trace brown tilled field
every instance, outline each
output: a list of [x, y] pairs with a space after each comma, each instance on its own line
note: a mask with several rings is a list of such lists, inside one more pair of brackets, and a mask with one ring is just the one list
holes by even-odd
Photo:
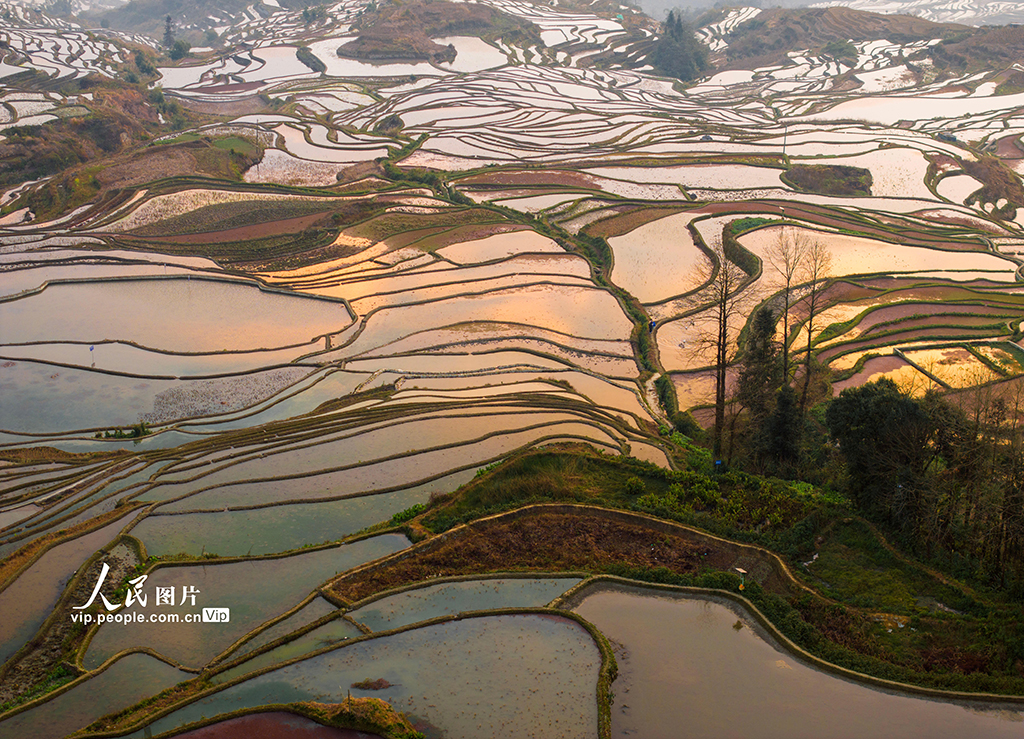
[[335, 581], [330, 587], [336, 595], [353, 602], [384, 590], [437, 577], [515, 570], [604, 572], [618, 563], [647, 568], [663, 567], [680, 574], [694, 573], [703, 567], [726, 567], [736, 559], [735, 553], [717, 549], [679, 534], [663, 533], [641, 524], [612, 520], [593, 512], [542, 513], [515, 518], [505, 518], [462, 529], [437, 546], [398, 560], [380, 569], [367, 570]]

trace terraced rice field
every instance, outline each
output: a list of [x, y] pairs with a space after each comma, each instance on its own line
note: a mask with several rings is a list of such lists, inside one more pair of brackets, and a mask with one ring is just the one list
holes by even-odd
[[[794, 51], [783, 65], [723, 71], [686, 88], [654, 74], [646, 62], [658, 26], [631, 10], [484, 0], [497, 13], [535, 25], [536, 39], [445, 36], [458, 52], [454, 62], [391, 60], [380, 64], [337, 56], [367, 2], [347, 0], [328, 6], [321, 26], [272, 3], [212, 18], [224, 44], [247, 44], [237, 55], [210, 51], [157, 73], [165, 98], [225, 113], [153, 141], [141, 153], [200, 143], [251, 148], [258, 161], [232, 179], [155, 171], [111, 196], [86, 198], [50, 221], [32, 209], [46, 181], [13, 184], [0, 193], [0, 439], [0, 553], [18, 564], [0, 572], [0, 658], [40, 679], [23, 648], [30, 640], [60, 646], [106, 563], [112, 568], [103, 595], [124, 602], [115, 582], [145, 571], [146, 614], [230, 607], [230, 623], [81, 625], [70, 661], [82, 673], [70, 686], [0, 720], [0, 734], [60, 737], [205, 671], [213, 684], [168, 700], [161, 718], [139, 714], [119, 728], [133, 737], [178, 732], [200, 719], [270, 703], [341, 700], [356, 680], [386, 678], [393, 685], [380, 694], [427, 727], [454, 736], [597, 736], [600, 640], [571, 617], [544, 609], [580, 576], [446, 583], [353, 604], [328, 599], [328, 579], [410, 546], [393, 517], [470, 482], [478, 471], [522, 449], [572, 440], [670, 468], [653, 379], [667, 373], [685, 410], [706, 407], [714, 394], [711, 360], [701, 343], [714, 323], [707, 274], [743, 261], [742, 310], [729, 332], [731, 352], [758, 304], [779, 308], [783, 284], [769, 257], [779, 239], [822, 241], [832, 259], [817, 285], [826, 305], [807, 329], [810, 283], [797, 279], [788, 346], [811, 351], [831, 369], [834, 393], [887, 375], [915, 392], [1005, 382], [1024, 373], [1021, 339], [1024, 202], [1015, 143], [1024, 133], [1023, 96], [994, 94], [993, 73], [937, 81], [910, 70], [905, 58], [938, 42], [855, 41], [853, 58]], [[101, 108], [101, 93], [70, 94], [64, 84], [91, 74], [110, 79], [128, 67], [131, 43], [154, 49], [153, 39], [89, 31], [18, 8], [0, 34], [0, 129], [54, 126]], [[861, 168], [871, 175], [870, 195], [795, 188], [785, 172], [796, 165]], [[731, 31], [757, 19], [758, 9], [740, 7], [698, 33], [713, 52], [725, 53]], [[768, 682], [794, 666], [748, 628], [742, 633]], [[638, 704], [616, 705], [612, 726], [659, 736]], [[198, 589], [196, 605], [157, 605], [157, 588]], [[666, 698], [640, 680], [654, 669], [637, 662], [628, 679], [659, 707]], [[965, 731], [1003, 730], [997, 719], [982, 713]], [[707, 628], [741, 616], [706, 605]], [[616, 641], [613, 605], [593, 622]], [[724, 250], [723, 233], [738, 222], [737, 251]], [[678, 619], [683, 605], [641, 603]], [[321, 74], [299, 59], [303, 48], [325, 66]], [[779, 701], [804, 690], [797, 679]]]

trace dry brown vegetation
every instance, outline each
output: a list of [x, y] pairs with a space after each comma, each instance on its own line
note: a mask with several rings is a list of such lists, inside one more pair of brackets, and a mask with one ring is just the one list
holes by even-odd
[[[689, 540], [680, 535], [660, 532], [638, 523], [626, 523], [581, 510], [570, 514], [541, 512], [522, 517], [500, 519], [461, 530], [437, 546], [397, 561], [382, 569], [364, 571], [340, 578], [330, 586], [336, 595], [353, 602], [386, 589], [438, 577], [511, 570], [604, 572], [621, 563], [650, 568], [664, 567], [678, 574], [694, 573], [702, 566], [716, 564], [718, 552], [705, 544]], [[724, 554], [730, 562], [735, 558], [733, 554]]]
[[1024, 55], [1024, 28], [1014, 25], [988, 28], [963, 28], [956, 34], [919, 54], [930, 57], [937, 68], [955, 73], [973, 72], [1008, 66], [1019, 61]]
[[378, 698], [348, 698], [337, 704], [328, 704], [312, 702], [303, 702], [294, 704], [300, 712], [322, 723], [332, 726], [373, 732], [387, 739], [413, 739], [424, 736], [415, 730], [405, 715], [397, 711], [387, 702]]
[[996, 203], [1001, 199], [1006, 199], [1011, 207], [994, 211], [994, 215], [1010, 219], [1015, 217], [1015, 207], [1024, 207], [1024, 188], [1019, 177], [997, 158], [989, 156], [980, 156], [977, 161], [963, 161], [963, 168], [968, 174], [984, 183], [984, 187], [972, 196], [968, 203], [975, 199], [980, 202]]
[[0, 460], [21, 464], [34, 464], [52, 462], [78, 462], [87, 463], [109, 458], [128, 455], [127, 450], [117, 450], [106, 452], [97, 452], [75, 453], [47, 446], [38, 447], [21, 447], [5, 449], [0, 452]]
[[235, 179], [255, 162], [252, 156], [219, 148], [206, 139], [137, 150], [107, 160], [103, 168], [96, 173], [95, 179], [103, 190], [132, 187], [170, 177], [204, 175], [225, 179]]
[[[636, 208], [595, 222], [587, 227], [584, 231], [589, 235], [595, 237], [608, 238], [625, 234], [655, 220], [682, 212], [685, 208], [675, 207], [668, 208]], [[694, 212], [704, 212], [702, 209]]]

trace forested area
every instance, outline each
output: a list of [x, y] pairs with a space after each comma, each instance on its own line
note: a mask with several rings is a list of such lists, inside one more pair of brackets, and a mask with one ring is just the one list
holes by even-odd
[[[718, 309], [715, 328], [706, 338], [716, 372], [715, 421], [704, 440], [727, 468], [811, 483], [845, 494], [859, 513], [881, 526], [910, 553], [960, 576], [1006, 591], [1014, 598], [1024, 598], [1024, 390], [1018, 379], [1003, 379], [962, 390], [931, 389], [923, 393], [884, 378], [833, 395], [828, 369], [816, 361], [812, 336], [820, 330], [830, 272], [830, 257], [826, 242], [802, 243], [780, 236], [762, 267], [777, 274], [785, 289], [753, 309], [740, 346], [730, 346], [728, 327], [748, 320], [745, 306], [735, 299], [735, 288], [744, 273], [722, 251], [715, 256], [721, 266], [708, 275]], [[735, 223], [727, 226], [722, 243], [735, 246]], [[726, 366], [736, 371], [735, 389], [727, 394]]]

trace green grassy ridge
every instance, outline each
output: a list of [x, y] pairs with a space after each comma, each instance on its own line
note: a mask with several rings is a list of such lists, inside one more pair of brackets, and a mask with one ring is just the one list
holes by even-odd
[[[842, 357], [859, 352], [866, 352], [851, 369], [836, 371], [833, 375], [833, 380], [840, 380], [847, 379], [861, 370], [869, 358], [874, 357], [894, 355], [898, 351], [913, 351], [944, 348], [959, 348], [968, 349], [965, 342], [978, 341], [987, 345], [991, 343], [1000, 344], [1004, 342], [997, 336], [994, 341], [987, 341], [985, 337], [965, 336], [967, 337], [949, 337], [943, 341], [917, 344], [908, 344], [904, 342], [896, 342], [866, 343], [858, 346], [849, 346], [856, 343], [852, 341], [847, 344], [841, 344], [820, 350], [825, 351], [834, 348], [847, 348], [837, 352], [829, 358], [829, 364]], [[928, 342], [928, 338], [921, 340]]]
[[[724, 533], [737, 538], [745, 536], [740, 528], [727, 522], [746, 518], [743, 509], [760, 510], [753, 503], [763, 497], [788, 509], [776, 519], [781, 523], [784, 517], [793, 526], [812, 500], [826, 500], [810, 486], [763, 479], [737, 471], [712, 477], [710, 458], [681, 438], [676, 438], [681, 455], [690, 462], [691, 469], [679, 471], [666, 469], [634, 458], [603, 454], [583, 445], [560, 445], [554, 448], [528, 450], [480, 472], [476, 478], [445, 499], [437, 499], [422, 510], [421, 522], [428, 530], [438, 533], [483, 516], [521, 507], [531, 502], [561, 501], [591, 503], [632, 510], [651, 510], [665, 507], [668, 501], [707, 514], [700, 520], [716, 529], [713, 533]], [[744, 538], [759, 543], [769, 535], [756, 533]]]
[[[947, 341], [951, 342], [978, 339], [994, 338], [1002, 336], [1009, 337], [1010, 333], [1005, 324], [998, 323], [982, 326], [967, 327], [962, 324], [947, 324], [937, 323], [926, 327], [918, 326], [900, 329], [896, 328], [885, 331], [872, 332], [868, 337], [863, 335], [832, 344], [828, 348], [842, 347], [849, 343], [872, 342], [872, 346], [882, 347], [917, 341]], [[917, 339], [914, 334], [933, 329], [955, 329], [961, 333], [942, 337], [931, 337], [924, 335]], [[814, 347], [821, 349], [820, 344], [833, 340], [851, 327], [845, 327], [842, 333], [816, 338], [813, 343]], [[884, 341], [881, 343], [873, 343], [876, 339]]]
[[[1004, 314], [988, 313], [975, 313], [946, 311], [939, 313], [918, 313], [906, 316], [878, 322], [874, 327], [869, 327], [866, 331], [872, 331], [877, 327], [881, 329], [893, 328], [898, 330], [901, 324], [911, 321], [934, 318], [948, 319], [953, 318], [964, 318], [989, 321], [989, 323], [977, 323], [968, 328], [1007, 328], [1008, 321], [1020, 318], [1019, 314], [1009, 313]], [[850, 322], [840, 322], [841, 333], [860, 323], [859, 319], [856, 323]], [[935, 324], [939, 326], [945, 326], [949, 324]], [[862, 319], [863, 315], [856, 318]]]
[[[963, 226], [943, 227], [936, 223], [929, 225], [903, 219], [897, 224], [877, 220], [870, 214], [860, 211], [841, 210], [835, 207], [792, 201], [786, 205], [789, 214], [788, 225], [805, 226], [826, 219], [835, 223], [828, 224], [827, 228], [833, 229], [825, 233], [837, 233], [885, 241], [890, 243], [927, 248], [938, 248], [936, 243], [968, 243], [982, 247], [975, 231], [967, 230]], [[746, 211], [736, 211], [737, 217], [750, 217], [750, 213]], [[800, 214], [798, 220], [793, 220], [795, 211]], [[968, 237], [962, 239], [957, 235]]]
[[756, 279], [761, 274], [763, 265], [761, 259], [742, 245], [736, 237], [740, 234], [738, 223], [746, 226], [746, 231], [752, 230], [757, 226], [751, 226], [751, 221], [760, 221], [764, 223], [769, 223], [764, 219], [742, 219], [731, 222], [723, 228], [722, 239], [723, 252], [726, 258], [738, 266], [748, 277]]
[[984, 605], [961, 588], [936, 579], [922, 566], [900, 557], [884, 546], [872, 528], [864, 521], [854, 518], [845, 518], [833, 522], [821, 535], [825, 537], [824, 545], [819, 549], [819, 558], [801, 570], [807, 582], [814, 584], [825, 595], [854, 606], [898, 614], [913, 615], [919, 611], [921, 598], [931, 598], [951, 608], [982, 617], [988, 612]]
[[[874, 292], [872, 299], [887, 298], [903, 292], [914, 291], [930, 287], [938, 287], [958, 297], [950, 297], [943, 300], [925, 300], [917, 298], [899, 302], [908, 304], [919, 303], [930, 303], [982, 305], [997, 307], [1006, 306], [1007, 310], [1017, 313], [1024, 305], [1024, 295], [1007, 294], [1002, 287], [983, 287], [962, 285], [936, 281], [920, 281], [905, 285], [901, 284], [891, 288], [882, 288], [863, 284], [865, 277], [839, 277], [834, 282]], [[886, 307], [891, 304], [885, 304], [877, 307]]]
[[[835, 370], [830, 367], [831, 376], [831, 380], [833, 384], [850, 378], [862, 371], [870, 359], [886, 356], [890, 356], [892, 354], [873, 352], [869, 351], [859, 358], [853, 367], [845, 370]], [[837, 354], [833, 359], [845, 356], [845, 354]]]
[[1015, 368], [1018, 371], [1024, 370], [1024, 350], [1011, 341], [1007, 341], [1004, 346], [994, 347], [991, 344], [990, 347], [1004, 349], [1005, 352], [1012, 357], [1017, 367], [1011, 367], [1002, 363], [996, 362], [977, 349], [977, 345], [969, 344], [964, 345], [964, 348], [983, 364], [994, 372], [1005, 377], [1012, 376]]

